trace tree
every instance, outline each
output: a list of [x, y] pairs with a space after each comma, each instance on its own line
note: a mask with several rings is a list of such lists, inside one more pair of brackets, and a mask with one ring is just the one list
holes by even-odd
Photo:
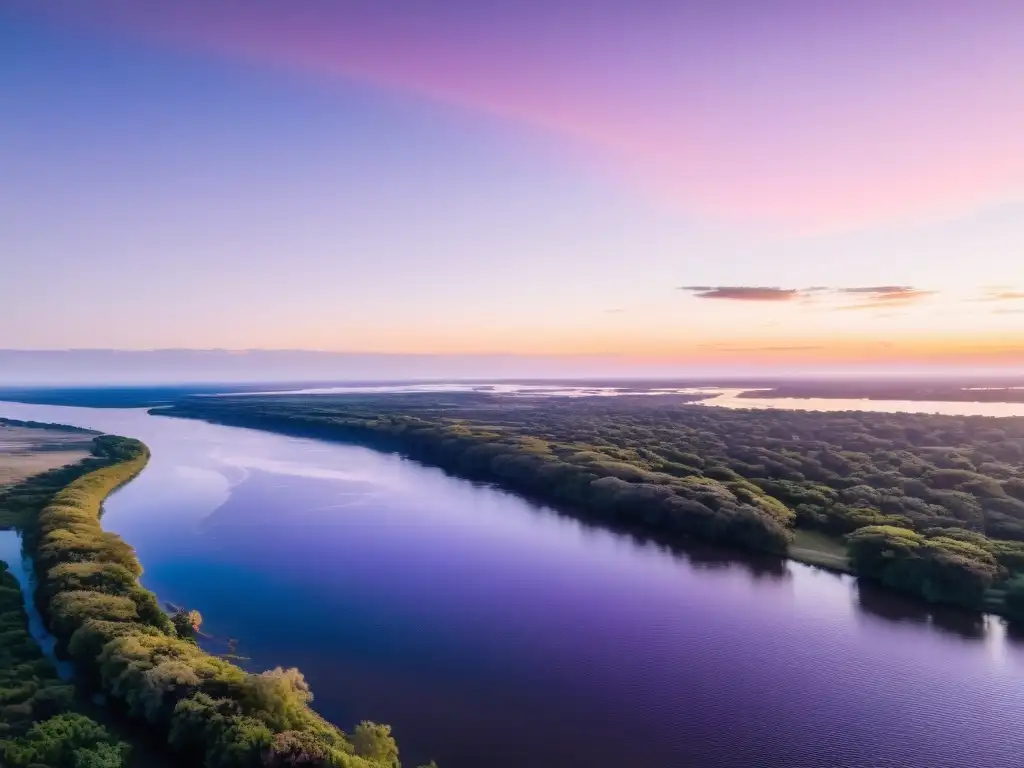
[[[75, 713], [64, 713], [34, 725], [23, 737], [9, 741], [4, 747], [3, 758], [6, 765], [12, 768], [19, 768], [35, 765], [46, 765], [55, 768], [120, 768], [129, 747], [118, 742], [100, 725], [86, 716]], [[121, 762], [110, 762], [116, 753]], [[95, 762], [103, 759], [107, 762]]]
[[73, 755], [73, 768], [122, 768], [125, 764], [124, 749], [105, 743], [101, 743], [92, 748], [77, 750]]
[[1024, 575], [1019, 575], [1007, 583], [1006, 592], [1004, 598], [1004, 603], [1008, 617], [1012, 622], [1019, 623], [1024, 623]]
[[264, 751], [262, 765], [268, 768], [297, 768], [301, 766], [323, 766], [330, 756], [329, 749], [311, 733], [298, 731], [286, 731], [275, 735], [272, 743], [268, 749]]
[[194, 637], [200, 630], [202, 623], [202, 616], [198, 610], [188, 610], [182, 609], [175, 612], [172, 616], [171, 620], [179, 636], [184, 639], [189, 639]]
[[391, 726], [364, 721], [356, 727], [352, 737], [352, 742], [357, 755], [389, 766], [400, 766], [399, 759], [398, 747], [394, 739], [391, 735]]
[[1000, 568], [992, 553], [971, 542], [940, 535], [932, 538], [908, 529], [891, 526], [867, 526], [850, 535], [848, 542], [851, 563], [857, 575], [879, 581], [888, 586], [922, 598], [930, 602], [946, 602], [977, 610], [983, 608], [986, 591], [999, 576]]

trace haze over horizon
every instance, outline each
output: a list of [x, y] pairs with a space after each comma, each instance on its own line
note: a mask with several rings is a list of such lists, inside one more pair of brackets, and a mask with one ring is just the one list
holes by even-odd
[[[1024, 370], [1024, 45], [1024, 4], [991, 0], [840, 3], [826, 1], [690, 3], [526, 2], [343, 3], [223, 0], [134, 3], [118, 0], [6, 0], [0, 4], [0, 87], [18, 107], [5, 115], [0, 148], [4, 296], [0, 302], [0, 348], [23, 350], [318, 350], [366, 367], [346, 376], [472, 376], [684, 375], [733, 372]], [[91, 374], [71, 358], [0, 366], [0, 380], [154, 375], [100, 360]], [[206, 363], [177, 371], [178, 379], [232, 366]]]
[[605, 355], [441, 355], [338, 353], [303, 350], [0, 350], [0, 387], [42, 387], [175, 385], [180, 384], [260, 384], [426, 381], [557, 380], [686, 380], [715, 382], [802, 377], [828, 378], [837, 376], [875, 378], [959, 378], [984, 382], [1023, 381], [1022, 374], [1001, 368], [858, 365], [803, 367], [772, 365], [729, 365], [706, 366]]

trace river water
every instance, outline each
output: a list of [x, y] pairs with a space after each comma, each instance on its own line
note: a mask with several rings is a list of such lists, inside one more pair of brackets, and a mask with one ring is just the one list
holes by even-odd
[[1024, 761], [1024, 646], [1008, 637], [999, 619], [927, 611], [890, 594], [858, 588], [853, 580], [794, 563], [746, 560], [709, 549], [673, 552], [622, 535], [586, 526], [512, 495], [453, 478], [402, 458], [363, 448], [149, 415], [140, 410], [98, 410], [0, 403], [0, 416], [70, 424], [141, 438], [154, 452], [149, 468], [108, 502], [103, 523], [135, 546], [146, 570], [142, 581], [165, 601], [201, 610], [210, 650], [224, 650], [232, 637], [251, 667], [299, 666], [311, 682], [319, 711], [344, 726], [364, 718], [392, 723], [409, 766], [434, 756], [443, 768], [736, 768], [751, 766], [774, 768], [1019, 768]]

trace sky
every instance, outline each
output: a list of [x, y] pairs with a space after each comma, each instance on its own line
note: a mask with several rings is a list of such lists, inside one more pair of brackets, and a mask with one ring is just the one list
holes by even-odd
[[642, 371], [1024, 369], [1024, 4], [1013, 0], [671, 0], [431, 0], [174, 0], [0, 0], [0, 91], [6, 105], [0, 125], [0, 350], [304, 350], [347, 353], [376, 377], [375, 360], [435, 359], [438, 372], [455, 359], [475, 359], [474, 376], [500, 358], [569, 374], [578, 360], [601, 360], [601, 375]]

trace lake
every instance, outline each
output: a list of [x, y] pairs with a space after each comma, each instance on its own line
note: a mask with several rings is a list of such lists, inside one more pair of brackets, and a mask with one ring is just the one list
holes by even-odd
[[148, 415], [143, 410], [100, 410], [0, 403], [0, 416], [65, 423], [143, 439], [154, 452], [149, 468], [108, 502], [103, 523], [138, 549], [146, 585], [167, 601], [202, 611], [209, 649], [224, 650], [232, 637], [252, 668], [299, 666], [311, 682], [317, 710], [345, 727], [363, 718], [392, 723], [409, 767], [435, 757], [443, 768], [703, 768], [761, 766], [772, 768], [1020, 768], [1024, 747], [1024, 645], [1008, 636], [1000, 619], [938, 612], [801, 564], [747, 558], [701, 547], [679, 553], [579, 523], [514, 495], [453, 478], [400, 457], [357, 447]]

